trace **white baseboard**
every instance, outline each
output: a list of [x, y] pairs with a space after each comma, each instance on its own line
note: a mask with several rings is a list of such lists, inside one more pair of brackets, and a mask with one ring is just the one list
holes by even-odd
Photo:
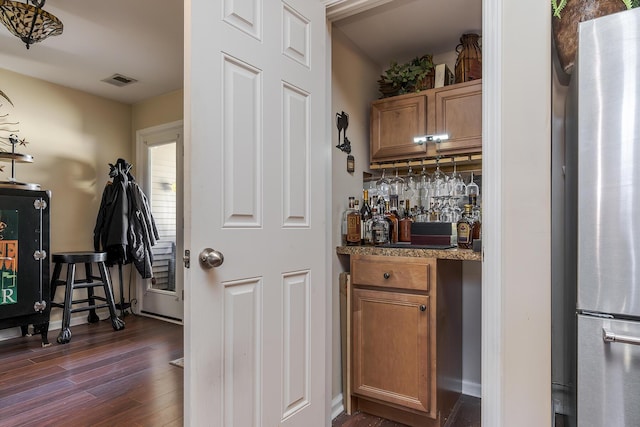
[[0, 330], [0, 341], [2, 341], [15, 338], [21, 336], [21, 331], [20, 327], [13, 327], [15, 328], [11, 328]]
[[340, 393], [332, 399], [331, 412], [331, 418], [332, 420], [336, 418], [338, 416], [344, 411], [344, 406], [343, 395], [344, 394]]
[[[14, 327], [0, 330], [0, 341], [16, 338], [21, 336], [21, 327]], [[77, 325], [88, 323], [87, 318], [88, 312], [82, 312], [82, 313], [72, 317], [70, 321], [70, 327]], [[60, 318], [59, 320], [51, 321], [49, 325], [49, 332], [56, 330], [60, 330], [62, 326], [62, 321]], [[109, 318], [109, 312], [105, 309], [98, 309], [97, 313], [101, 321]], [[55, 337], [53, 338], [51, 334], [48, 339], [55, 341]]]
[[481, 393], [482, 389], [480, 383], [463, 380], [462, 383], [462, 394], [478, 398], [481, 398]]

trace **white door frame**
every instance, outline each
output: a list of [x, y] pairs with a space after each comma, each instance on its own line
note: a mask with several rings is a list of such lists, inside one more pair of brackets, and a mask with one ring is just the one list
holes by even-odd
[[[551, 15], [546, 2], [511, 2], [507, 0], [483, 0], [484, 87], [483, 96], [483, 177], [485, 189], [483, 242], [485, 259], [482, 271], [483, 294], [482, 311], [482, 424], [490, 426], [515, 425], [549, 425], [551, 420], [550, 345], [550, 195], [550, 135]], [[525, 176], [532, 182], [529, 188], [538, 199], [530, 199], [523, 205], [521, 195], [507, 182], [519, 180]], [[342, 4], [357, 7], [381, 0], [318, 0], [329, 6]], [[189, 1], [185, 5], [185, 45], [190, 41]], [[533, 235], [530, 230], [523, 235], [522, 223], [536, 224]], [[327, 295], [327, 313], [331, 313], [331, 298]], [[329, 394], [331, 372], [328, 368], [327, 373]], [[185, 116], [191, 100], [185, 99]], [[515, 174], [510, 164], [514, 164], [521, 172]], [[531, 299], [531, 292], [537, 293], [538, 299]], [[520, 345], [524, 337], [528, 345]], [[185, 80], [185, 89], [191, 85]], [[330, 263], [326, 268], [330, 275]]]
[[[177, 135], [176, 142], [176, 150], [177, 160], [176, 167], [177, 187], [183, 189], [182, 178], [184, 174], [184, 139], [183, 120], [180, 120], [143, 129], [136, 131], [136, 152], [135, 156], [138, 174], [136, 178], [147, 194], [150, 194], [150, 171], [147, 166], [148, 162], [147, 150], [149, 145], [144, 142], [148, 139], [166, 134]], [[175, 277], [176, 283], [175, 293], [179, 299], [179, 303], [184, 305], [183, 293], [184, 287], [182, 255], [184, 246], [183, 219], [184, 212], [177, 212]], [[140, 311], [144, 311], [144, 295], [148, 280], [137, 276], [135, 280], [136, 288], [136, 296], [139, 302]], [[184, 198], [183, 191], [178, 191], [176, 203], [178, 210], [184, 207]], [[158, 317], [163, 320], [181, 324], [181, 321], [173, 320], [163, 317]], [[150, 317], [157, 317], [145, 312], [143, 315]]]
[[[551, 15], [545, 2], [512, 2], [508, 0], [483, 0], [483, 48], [484, 52], [483, 83], [483, 211], [482, 326], [482, 424], [489, 426], [518, 425], [542, 426], [551, 422], [551, 398], [550, 249], [551, 53]], [[329, 19], [342, 19], [392, 0], [324, 0]], [[521, 229], [523, 223], [535, 224], [534, 236]], [[521, 182], [526, 176], [528, 180], [526, 189], [518, 189], [514, 182]], [[522, 190], [530, 192], [526, 197], [521, 194]]]

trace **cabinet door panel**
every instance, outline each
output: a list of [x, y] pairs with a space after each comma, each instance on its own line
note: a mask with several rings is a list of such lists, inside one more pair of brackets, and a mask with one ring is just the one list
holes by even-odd
[[429, 147], [430, 155], [436, 155], [438, 149], [444, 154], [466, 153], [481, 152], [482, 146], [482, 86], [481, 81], [473, 81], [452, 89], [440, 90], [434, 93], [435, 105], [435, 118], [436, 134], [447, 133], [450, 138], [446, 141], [439, 143], [437, 147]]
[[421, 295], [369, 290], [354, 288], [352, 301], [353, 317], [353, 390], [354, 394], [429, 413], [431, 405], [431, 385], [429, 339], [429, 319], [430, 313], [429, 296]]
[[413, 142], [415, 136], [423, 135], [427, 132], [426, 112], [426, 97], [422, 95], [414, 95], [373, 102], [371, 106], [370, 130], [371, 146], [371, 163], [401, 159], [424, 157], [427, 149], [426, 144], [420, 145]]

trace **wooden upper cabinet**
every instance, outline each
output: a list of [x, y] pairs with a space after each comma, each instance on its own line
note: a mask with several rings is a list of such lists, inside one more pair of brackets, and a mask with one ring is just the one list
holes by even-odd
[[403, 95], [375, 101], [371, 104], [370, 133], [371, 163], [384, 161], [399, 160], [410, 158], [421, 158], [427, 154], [427, 146], [415, 144], [412, 139], [418, 135], [424, 135], [427, 131], [427, 97], [422, 92], [415, 94]]
[[436, 156], [438, 148], [442, 155], [477, 153], [482, 151], [482, 83], [480, 79], [465, 83], [436, 89], [433, 94], [435, 131], [436, 134], [449, 134], [449, 139], [438, 144], [428, 144], [427, 155], [431, 157]]
[[420, 144], [414, 143], [414, 137], [431, 134], [449, 134], [449, 140], [439, 143], [438, 147], [441, 155], [481, 153], [482, 145], [482, 80], [468, 82], [374, 101], [371, 105], [370, 134], [370, 163], [389, 162], [434, 157], [438, 154], [434, 143]]

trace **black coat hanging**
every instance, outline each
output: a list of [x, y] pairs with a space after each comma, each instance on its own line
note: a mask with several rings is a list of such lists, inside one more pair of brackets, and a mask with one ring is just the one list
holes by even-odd
[[159, 237], [155, 222], [146, 196], [133, 177], [130, 172], [132, 165], [120, 158], [115, 164], [109, 164], [111, 169], [109, 175], [113, 179], [105, 186], [94, 232], [94, 250], [107, 252], [107, 265], [120, 265], [133, 263], [142, 277], [147, 279], [152, 277], [153, 254], [152, 249]]

